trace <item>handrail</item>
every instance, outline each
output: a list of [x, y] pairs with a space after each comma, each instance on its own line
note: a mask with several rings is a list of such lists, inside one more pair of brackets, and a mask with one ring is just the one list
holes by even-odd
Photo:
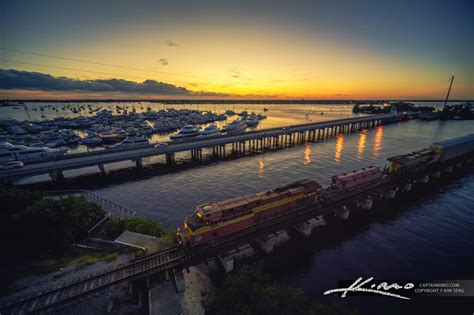
[[124, 214], [130, 216], [136, 216], [137, 212], [117, 203], [104, 198], [90, 191], [83, 189], [79, 189], [77, 190], [64, 190], [46, 191], [45, 193], [48, 195], [66, 195], [79, 194], [90, 198], [102, 205], [113, 208], [118, 210]]
[[111, 215], [110, 213], [107, 213], [101, 220], [88, 230], [87, 234], [90, 235], [95, 231], [95, 229], [102, 225], [104, 222], [110, 219]]
[[[300, 124], [278, 127], [255, 130], [248, 131], [244, 133], [238, 134], [219, 135], [202, 139], [189, 139], [185, 141], [174, 142], [170, 141], [168, 143], [170, 146], [178, 144], [204, 141], [216, 139], [222, 139], [244, 135], [251, 135], [261, 133], [263, 135], [268, 132], [298, 128], [309, 127], [313, 126], [317, 129], [318, 125], [333, 124], [339, 124], [363, 121], [371, 121], [381, 119], [387, 119], [399, 116], [394, 114], [377, 114], [377, 115], [347, 118], [310, 123]], [[146, 145], [125, 148], [121, 149], [120, 148], [111, 150], [101, 150], [69, 154], [62, 156], [53, 157], [48, 159], [25, 161], [25, 163], [29, 165], [47, 162], [51, 162], [75, 158], [94, 156], [100, 156], [112, 153], [131, 151], [139, 149], [153, 148], [154, 144], [144, 144]]]

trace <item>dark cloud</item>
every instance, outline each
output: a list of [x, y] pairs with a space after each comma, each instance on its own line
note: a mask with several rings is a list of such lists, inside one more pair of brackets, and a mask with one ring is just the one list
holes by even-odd
[[175, 42], [171, 40], [167, 40], [166, 43], [169, 47], [178, 47], [179, 45]]
[[159, 59], [159, 62], [163, 65], [165, 66], [168, 65], [168, 59], [166, 58], [163, 58]]
[[0, 89], [15, 89], [30, 90], [53, 91], [68, 91], [91, 92], [112, 92], [135, 93], [154, 95], [210, 95], [208, 96], [225, 95], [205, 92], [194, 92], [185, 88], [166, 83], [153, 80], [146, 80], [140, 83], [126, 80], [113, 78], [109, 79], [83, 80], [73, 79], [65, 77], [54, 77], [48, 74], [33, 72], [0, 69]]

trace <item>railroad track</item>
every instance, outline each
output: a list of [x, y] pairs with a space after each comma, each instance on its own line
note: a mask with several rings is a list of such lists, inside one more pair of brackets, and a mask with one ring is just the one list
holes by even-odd
[[[287, 228], [321, 214], [327, 214], [331, 212], [329, 208], [317, 206], [312, 206], [307, 208], [299, 209], [283, 214], [268, 221], [263, 221], [242, 233], [238, 233], [227, 238], [221, 242], [212, 243], [205, 247], [186, 252], [178, 245], [165, 251], [145, 256], [134, 260], [128, 264], [63, 286], [53, 290], [20, 300], [1, 308], [1, 314], [19, 315], [44, 311], [72, 300], [116, 284], [123, 281], [128, 281], [179, 266], [187, 267], [212, 258], [225, 251], [256, 240], [263, 236]], [[386, 185], [378, 185], [372, 190], [377, 190]], [[332, 201], [337, 204], [347, 199]], [[365, 190], [364, 194], [369, 193]]]
[[180, 264], [183, 259], [185, 254], [180, 247], [174, 247], [165, 251], [150, 255], [128, 264], [79, 281], [68, 284], [54, 290], [36, 295], [13, 303], [2, 308], [1, 314], [7, 314], [18, 315], [32, 313], [42, 311], [46, 311], [54, 306], [62, 304], [76, 298], [113, 285], [123, 281], [128, 281], [145, 275], [151, 272], [155, 272], [168, 269], [175, 265]]
[[19, 315], [36, 312], [45, 311], [53, 307], [67, 302], [79, 297], [116, 284], [123, 281], [128, 281], [173, 268], [186, 268], [225, 253], [229, 250], [234, 249], [243, 244], [252, 242], [264, 236], [284, 229], [288, 229], [300, 223], [322, 214], [329, 214], [334, 213], [334, 209], [345, 205], [371, 194], [379, 194], [384, 190], [406, 181], [407, 179], [387, 179], [358, 191], [344, 195], [325, 189], [324, 193], [337, 197], [325, 201], [318, 205], [293, 210], [267, 221], [263, 221], [244, 231], [230, 235], [224, 239], [210, 243], [204, 247], [193, 248], [186, 251], [181, 246], [176, 246], [164, 251], [139, 258], [125, 265], [61, 287], [44, 293], [15, 302], [0, 308], [0, 315], [11, 314]]

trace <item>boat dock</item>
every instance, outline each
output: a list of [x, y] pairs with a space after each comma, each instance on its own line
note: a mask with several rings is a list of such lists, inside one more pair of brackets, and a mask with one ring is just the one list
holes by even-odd
[[276, 149], [290, 146], [307, 141], [315, 142], [334, 137], [342, 133], [350, 133], [365, 129], [374, 128], [378, 126], [406, 120], [409, 114], [382, 114], [335, 120], [259, 130], [232, 135], [221, 135], [200, 139], [195, 139], [177, 142], [169, 142], [167, 146], [156, 148], [152, 145], [145, 145], [141, 147], [134, 147], [74, 154], [67, 155], [45, 160], [26, 162], [22, 168], [0, 171], [0, 180], [9, 181], [21, 178], [44, 174], [49, 174], [53, 180], [64, 180], [63, 171], [93, 166], [97, 166], [102, 174], [106, 174], [105, 165], [124, 161], [135, 161], [137, 167], [142, 167], [144, 158], [164, 155], [168, 164], [174, 164], [176, 153], [189, 151], [193, 160], [202, 160], [202, 149], [210, 149], [215, 157], [226, 157], [226, 149], [235, 154], [244, 154], [248, 152], [262, 152], [268, 149]]

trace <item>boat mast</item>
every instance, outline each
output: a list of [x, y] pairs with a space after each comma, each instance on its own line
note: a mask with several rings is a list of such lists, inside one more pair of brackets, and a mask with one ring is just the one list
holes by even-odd
[[25, 104], [24, 108], [26, 112], [28, 119], [29, 122], [32, 122], [30, 115], [28, 111], [28, 106]]
[[451, 89], [454, 78], [454, 74], [453, 76], [451, 76], [450, 84], [449, 87], [445, 101], [443, 109], [444, 112], [445, 109], [447, 104], [447, 100], [448, 101]]

